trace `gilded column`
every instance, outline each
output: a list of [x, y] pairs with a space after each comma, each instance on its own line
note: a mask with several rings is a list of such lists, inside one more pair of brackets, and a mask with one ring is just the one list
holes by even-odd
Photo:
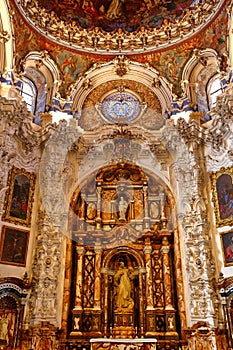
[[135, 219], [134, 208], [134, 202], [133, 199], [130, 203], [130, 220], [134, 220]]
[[101, 250], [100, 246], [96, 245], [94, 249], [95, 253], [95, 281], [94, 300], [94, 308], [98, 310], [100, 310], [100, 306], [101, 290], [100, 280], [101, 278], [101, 258], [102, 248]]
[[172, 295], [171, 276], [170, 266], [169, 257], [169, 252], [170, 248], [169, 243], [166, 237], [164, 237], [162, 241], [161, 254], [162, 252], [163, 270], [164, 286], [165, 306], [165, 310], [174, 310], [174, 308], [172, 302]]
[[80, 214], [79, 212], [80, 224], [80, 229], [83, 229], [84, 228], [85, 212], [85, 195], [81, 195]]
[[107, 337], [108, 327], [108, 274], [107, 269], [102, 270], [102, 272], [103, 274], [104, 272], [104, 337]]
[[85, 195], [81, 195], [81, 199], [80, 214], [80, 219], [83, 220], [85, 219]]
[[97, 210], [96, 225], [97, 229], [100, 229], [101, 227], [101, 192], [102, 188], [101, 187], [101, 183], [98, 183], [97, 186]]
[[144, 222], [145, 228], [149, 228], [149, 216], [148, 199], [148, 188], [147, 184], [145, 185], [144, 183], [143, 187], [143, 191], [144, 207]]
[[76, 284], [76, 290], [75, 309], [77, 310], [81, 310], [82, 308], [82, 280], [83, 262], [83, 258], [85, 251], [84, 247], [82, 246], [78, 246], [76, 247], [77, 259], [77, 265]]
[[147, 306], [147, 310], [152, 310], [154, 309], [153, 296], [152, 276], [152, 271], [151, 256], [152, 248], [150, 242], [151, 241], [147, 241], [145, 246], [143, 250], [145, 255], [146, 276], [146, 294]]
[[143, 273], [145, 273], [144, 269], [140, 268], [142, 269], [139, 269], [139, 305], [140, 303], [139, 308], [139, 327], [138, 331], [141, 337], [143, 338], [144, 334], [144, 306], [143, 299], [144, 301], [143, 294]]

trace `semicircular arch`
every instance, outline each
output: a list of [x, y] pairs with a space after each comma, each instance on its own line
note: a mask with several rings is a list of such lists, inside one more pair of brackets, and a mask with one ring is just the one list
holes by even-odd
[[71, 93], [70, 97], [73, 102], [72, 106], [73, 114], [80, 115], [85, 101], [88, 95], [98, 86], [113, 80], [119, 81], [127, 80], [136, 81], [144, 85], [152, 91], [154, 95], [156, 95], [160, 102], [163, 114], [171, 108], [172, 96], [171, 86], [164, 77], [160, 76], [158, 72], [151, 66], [131, 61], [123, 56], [120, 56], [115, 59], [107, 63], [100, 65], [93, 65], [93, 67], [82, 76], [79, 79], [71, 88]]

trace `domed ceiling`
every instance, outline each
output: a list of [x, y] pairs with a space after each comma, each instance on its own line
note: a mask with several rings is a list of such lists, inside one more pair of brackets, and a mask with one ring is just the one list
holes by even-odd
[[122, 53], [138, 53], [159, 50], [172, 45], [179, 43], [202, 29], [212, 20], [223, 4], [225, 0], [143, 0], [62, 0], [22, 0], [16, 3], [27, 22], [34, 27], [34, 29], [54, 42], [70, 47], [79, 51], [106, 54], [113, 53], [117, 54]]
[[66, 22], [72, 19], [76, 21], [82, 28], [89, 28], [93, 26], [97, 26], [101, 28], [105, 31], [112, 31], [118, 28], [124, 29], [130, 32], [137, 30], [142, 25], [147, 25], [150, 27], [156, 27], [162, 23], [163, 18], [168, 17], [175, 20], [181, 16], [184, 10], [193, 5], [194, 1], [192, 0], [165, 1], [161, 0], [146, 0], [145, 2], [140, 0], [129, 1], [125, 0], [95, 0], [91, 1], [85, 0], [80, 1], [72, 0], [63, 2], [59, 1], [52, 2], [49, 0], [38, 0], [39, 6], [47, 10], [55, 12], [58, 17]]

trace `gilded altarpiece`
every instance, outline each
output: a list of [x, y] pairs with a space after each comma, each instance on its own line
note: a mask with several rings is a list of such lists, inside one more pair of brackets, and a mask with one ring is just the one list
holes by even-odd
[[173, 257], [173, 237], [168, 190], [161, 180], [152, 177], [137, 166], [124, 162], [102, 169], [74, 193], [72, 213], [73, 254], [70, 320], [69, 338], [71, 350], [73, 345], [88, 346], [90, 338], [154, 338], [178, 341], [179, 318], [177, 312]]

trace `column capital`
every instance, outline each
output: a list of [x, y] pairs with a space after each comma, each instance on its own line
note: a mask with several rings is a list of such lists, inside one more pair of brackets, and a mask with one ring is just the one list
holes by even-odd
[[161, 249], [161, 253], [164, 254], [168, 254], [170, 249], [170, 247], [168, 246], [162, 246]]
[[98, 245], [94, 247], [94, 252], [97, 254], [101, 254], [102, 252], [102, 248]]
[[97, 185], [96, 190], [97, 188], [97, 193], [100, 194], [102, 190], [102, 187], [99, 185]]
[[144, 267], [140, 267], [138, 270], [138, 274], [145, 274], [146, 273], [146, 269]]
[[144, 254], [151, 254], [152, 250], [152, 247], [150, 245], [146, 245], [143, 250]]
[[76, 246], [76, 253], [80, 255], [82, 255], [86, 252], [85, 251], [84, 247], [80, 246]]

